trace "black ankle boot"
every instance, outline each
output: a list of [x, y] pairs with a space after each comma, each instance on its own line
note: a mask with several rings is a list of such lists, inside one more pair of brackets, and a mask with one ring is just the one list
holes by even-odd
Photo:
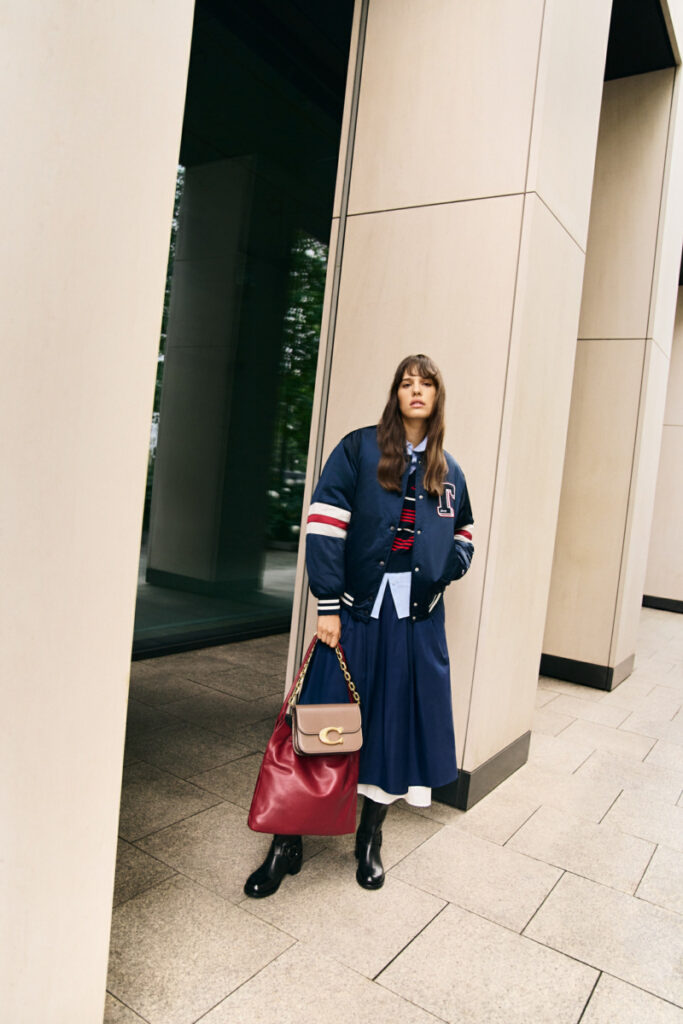
[[298, 835], [275, 835], [263, 864], [249, 876], [244, 886], [245, 895], [255, 898], [260, 898], [268, 896], [276, 892], [285, 874], [295, 875], [300, 871], [302, 862], [302, 838]]
[[359, 885], [367, 889], [378, 889], [384, 884], [385, 876], [380, 854], [382, 839], [381, 827], [388, 810], [388, 805], [375, 802], [365, 796], [361, 818], [356, 836], [355, 855], [358, 860], [356, 879]]

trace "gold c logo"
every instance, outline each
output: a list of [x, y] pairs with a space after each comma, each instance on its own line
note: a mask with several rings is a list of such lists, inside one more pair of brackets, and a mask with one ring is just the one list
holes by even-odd
[[[321, 730], [318, 735], [321, 742], [328, 745], [334, 745], [343, 744], [343, 739], [341, 735], [344, 732], [343, 727], [329, 726], [331, 727], [326, 727]], [[335, 739], [329, 739], [327, 735], [331, 732], [335, 732], [339, 734], [339, 738]]]

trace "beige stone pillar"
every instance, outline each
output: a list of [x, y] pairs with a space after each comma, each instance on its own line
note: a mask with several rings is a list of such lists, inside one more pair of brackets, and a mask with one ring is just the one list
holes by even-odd
[[681, 525], [683, 521], [683, 286], [678, 291], [677, 308], [673, 340], [656, 491], [643, 602], [648, 606], [683, 612], [683, 544], [681, 540]]
[[4, 157], [1, 203], [5, 259], [0, 274], [3, 324], [0, 423], [1, 447], [0, 598], [0, 1017], [15, 1024], [96, 1024], [103, 1016], [130, 657], [151, 413], [193, 13], [191, 0], [77, 4], [36, 0], [9, 0], [4, 4], [0, 96]]
[[681, 245], [683, 203], [679, 201], [683, 121], [674, 68], [605, 83], [603, 99], [569, 431], [542, 663], [544, 673], [606, 689], [613, 688], [632, 671], [639, 611], [643, 593], [668, 371]]
[[[427, 351], [442, 368], [448, 388], [446, 445], [466, 472], [475, 516], [475, 558], [470, 574], [447, 592], [446, 605], [460, 779], [443, 797], [463, 808], [471, 805], [526, 759], [545, 616], [570, 395], [610, 7], [610, 2], [482, 0], [474, 5], [441, 0], [371, 0], [356, 11], [357, 62], [352, 58], [349, 90], [360, 77], [357, 120], [350, 91], [333, 233], [333, 245], [313, 429], [309, 492], [321, 461], [346, 430], [378, 420], [396, 363], [409, 352]], [[303, 624], [305, 600], [295, 607], [295, 622]]]

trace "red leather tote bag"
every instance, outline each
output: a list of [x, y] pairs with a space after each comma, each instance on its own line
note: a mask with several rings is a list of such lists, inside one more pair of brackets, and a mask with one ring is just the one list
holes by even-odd
[[[292, 731], [287, 714], [290, 700], [299, 694], [317, 642], [315, 637], [308, 649], [290, 690], [285, 698], [263, 758], [248, 817], [248, 826], [255, 831], [275, 834], [328, 835], [348, 834], [355, 832], [358, 773], [360, 750], [344, 754], [301, 756], [295, 752], [292, 741]], [[350, 700], [358, 700], [353, 694], [355, 690], [346, 671]], [[338, 655], [342, 666], [343, 652], [339, 646]]]

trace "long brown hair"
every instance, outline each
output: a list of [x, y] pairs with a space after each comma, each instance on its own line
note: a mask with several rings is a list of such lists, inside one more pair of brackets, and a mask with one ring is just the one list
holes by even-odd
[[424, 476], [424, 488], [433, 496], [442, 495], [447, 469], [447, 463], [443, 452], [445, 393], [445, 386], [439, 369], [429, 357], [423, 354], [416, 354], [405, 357], [396, 368], [387, 403], [377, 429], [377, 437], [381, 455], [377, 471], [380, 484], [387, 490], [401, 492], [402, 476], [407, 464], [405, 431], [398, 400], [398, 388], [406, 373], [430, 379], [434, 382], [436, 393], [432, 413], [427, 422], [427, 433], [426, 468]]

